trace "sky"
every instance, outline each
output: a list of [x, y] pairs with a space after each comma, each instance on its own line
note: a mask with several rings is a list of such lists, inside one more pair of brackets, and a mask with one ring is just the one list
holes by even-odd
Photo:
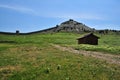
[[72, 19], [81, 23], [85, 24], [90, 27], [92, 28], [99, 29], [109, 29], [120, 30], [120, 0], [0, 0], [0, 31], [5, 32], [14, 32], [17, 30], [19, 30], [21, 32], [29, 32], [41, 30], [53, 27], [57, 25], [70, 19]]

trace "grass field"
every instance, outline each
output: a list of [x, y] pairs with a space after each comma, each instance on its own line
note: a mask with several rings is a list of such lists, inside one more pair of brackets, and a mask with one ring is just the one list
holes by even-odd
[[109, 54], [120, 55], [120, 39], [119, 35], [114, 35], [116, 34], [110, 35], [101, 35], [97, 34], [100, 38], [99, 43], [100, 44], [96, 46], [90, 45], [83, 45], [85, 44], [78, 45], [76, 39], [84, 35], [85, 34], [65, 33], [55, 33], [53, 34], [42, 34], [22, 35], [0, 35], [0, 42], [1, 40], [0, 47], [0, 80], [119, 80], [120, 78], [120, 67], [119, 65], [111, 64], [107, 63], [106, 61], [97, 59], [92, 57], [88, 57], [78, 54], [74, 54], [66, 51], [62, 51], [52, 46], [51, 45], [51, 44], [55, 44], [63, 46], [71, 47], [74, 49], [78, 50], [82, 49], [83, 50], [98, 51], [103, 52]]

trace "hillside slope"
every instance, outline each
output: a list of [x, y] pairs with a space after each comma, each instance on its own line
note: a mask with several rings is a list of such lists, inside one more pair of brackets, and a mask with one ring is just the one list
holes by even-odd
[[91, 28], [82, 23], [75, 21], [71, 19], [69, 20], [64, 22], [59, 25], [57, 25], [54, 27], [47, 29], [39, 31], [37, 32], [74, 32], [78, 33], [83, 32], [90, 32], [95, 30]]

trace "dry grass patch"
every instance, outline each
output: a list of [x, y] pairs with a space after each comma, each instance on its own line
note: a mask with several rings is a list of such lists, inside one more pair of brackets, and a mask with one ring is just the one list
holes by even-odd
[[4, 78], [1, 80], [6, 80], [7, 78], [8, 77], [14, 74], [13, 73], [13, 72], [17, 72], [21, 71], [22, 67], [20, 66], [15, 66], [10, 65], [6, 66], [1, 66], [0, 69], [0, 77]]

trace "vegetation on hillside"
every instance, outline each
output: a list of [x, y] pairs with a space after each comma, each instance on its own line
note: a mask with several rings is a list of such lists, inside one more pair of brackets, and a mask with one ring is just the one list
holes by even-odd
[[120, 39], [119, 35], [114, 34], [102, 35], [97, 34], [100, 38], [99, 43], [100, 44], [96, 46], [92, 45], [87, 45], [83, 44], [79, 45], [77, 43], [77, 38], [82, 36], [85, 34], [67, 33], [55, 33], [41, 34], [37, 33], [39, 34], [23, 35], [0, 35], [0, 80], [49, 80], [116, 80], [120, 79], [120, 66], [118, 65], [106, 63], [107, 62], [103, 60], [99, 60], [95, 58], [89, 57], [84, 56], [79, 54], [75, 54], [57, 49], [54, 47], [50, 45], [53, 44], [57, 44], [63, 46], [71, 47], [74, 49], [81, 50], [79, 49], [86, 50], [99, 51], [116, 55], [119, 55], [120, 49]]

